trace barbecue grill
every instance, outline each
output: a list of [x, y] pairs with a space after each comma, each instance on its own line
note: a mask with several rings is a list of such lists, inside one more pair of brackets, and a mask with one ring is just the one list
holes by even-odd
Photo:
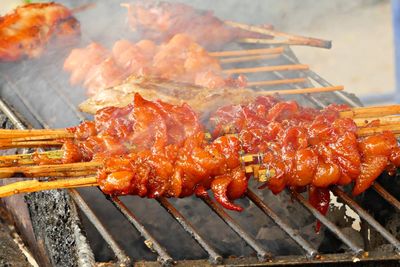
[[[193, 265], [224, 264], [241, 266], [288, 265], [343, 263], [361, 262], [365, 264], [375, 264], [378, 260], [381, 264], [396, 265], [400, 259], [400, 242], [397, 238], [397, 229], [400, 225], [400, 218], [387, 215], [400, 210], [400, 203], [396, 198], [399, 194], [384, 185], [397, 183], [383, 176], [377, 184], [356, 201], [343, 189], [334, 186], [331, 191], [337, 198], [338, 205], [325, 217], [309, 204], [301, 193], [287, 191], [276, 197], [266, 190], [257, 190], [253, 184], [240, 204], [248, 209], [239, 214], [225, 210], [210, 197], [202, 199], [193, 198], [173, 200], [162, 198], [155, 200], [141, 199], [137, 197], [107, 197], [95, 188], [76, 190], [57, 190], [12, 197], [3, 200], [14, 219], [19, 231], [39, 263], [44, 266], [128, 266], [132, 264], [143, 266], [172, 265]], [[85, 98], [83, 89], [69, 87], [66, 73], [60, 73], [61, 65], [70, 48], [51, 51], [39, 59], [0, 66], [0, 110], [6, 117], [2, 125], [11, 122], [12, 127], [23, 129], [27, 127], [57, 128], [70, 126], [91, 118], [75, 108]], [[332, 86], [312, 70], [255, 73], [250, 79], [260, 77], [264, 80], [286, 79], [303, 77], [308, 81], [301, 84], [278, 85], [278, 89]], [[362, 105], [356, 97], [342, 92], [294, 95], [290, 97], [305, 105], [322, 108], [331, 103], [345, 103], [354, 107]], [[300, 64], [294, 53], [287, 47], [283, 56], [272, 60], [247, 63], [236, 63], [235, 67], [248, 67], [257, 64], [285, 65]], [[360, 232], [351, 229], [353, 216], [362, 224]], [[319, 234], [315, 233], [313, 226], [317, 218], [324, 226]], [[83, 35], [83, 41], [101, 36], [101, 32], [96, 36]]]

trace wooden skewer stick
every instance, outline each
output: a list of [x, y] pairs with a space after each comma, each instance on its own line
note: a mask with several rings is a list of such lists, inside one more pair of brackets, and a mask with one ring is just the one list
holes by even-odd
[[[30, 136], [11, 138], [7, 139], [8, 141], [13, 142], [33, 141], [41, 141], [59, 139], [65, 138], [65, 135], [44, 135], [42, 136]], [[0, 143], [1, 142], [6, 139], [0, 139]], [[67, 137], [69, 138], [73, 138], [73, 134], [72, 136]]]
[[31, 180], [12, 183], [4, 186], [0, 186], [0, 197], [4, 197], [13, 195], [21, 193], [35, 192], [39, 191], [57, 189], [72, 188], [83, 187], [96, 186], [98, 185], [96, 176], [85, 177], [72, 179], [68, 179], [58, 180], [54, 181], [42, 182], [35, 180]]
[[64, 142], [58, 141], [51, 141], [47, 140], [41, 141], [43, 140], [37, 141], [26, 141], [14, 142], [6, 140], [0, 140], [0, 149], [19, 148], [28, 148], [47, 147], [53, 147], [62, 146]]
[[223, 58], [218, 61], [222, 64], [235, 63], [243, 62], [254, 61], [270, 59], [274, 59], [279, 57], [281, 55], [279, 54], [273, 54], [269, 55], [259, 55], [243, 56], [237, 57]]
[[383, 125], [387, 125], [400, 124], [400, 116], [382, 116], [384, 117], [379, 117], [361, 118], [353, 118], [353, 120], [356, 124], [357, 126], [361, 127], [366, 126], [372, 122], [373, 121], [379, 121], [379, 126]]
[[260, 91], [256, 91], [256, 94], [261, 95], [268, 95], [279, 94], [283, 95], [298, 94], [317, 93], [325, 92], [340, 91], [344, 89], [344, 87], [342, 86], [332, 86], [330, 87], [324, 87], [312, 88], [314, 87], [308, 88], [296, 89], [278, 90]]
[[265, 66], [249, 68], [245, 68], [227, 69], [222, 71], [223, 73], [228, 74], [252, 73], [261, 72], [283, 71], [296, 70], [308, 70], [309, 66], [308, 65], [300, 64], [293, 64], [289, 65], [283, 65], [269, 66]]
[[385, 131], [390, 131], [394, 133], [396, 135], [400, 134], [400, 124], [395, 124], [397, 125], [383, 125], [375, 127], [371, 127], [359, 128], [357, 131], [358, 136], [362, 136], [361, 137], [370, 135], [377, 134], [381, 133]]
[[47, 129], [34, 129], [26, 130], [6, 129], [0, 129], [0, 140], [2, 139], [17, 138], [25, 137], [42, 136], [53, 136], [56, 138], [64, 138], [73, 137], [74, 135], [66, 130], [64, 129], [53, 129], [55, 130]]
[[277, 47], [273, 48], [253, 49], [245, 50], [241, 50], [223, 51], [211, 52], [207, 53], [211, 56], [216, 57], [224, 57], [241, 56], [260, 55], [278, 54], [282, 54], [284, 51], [284, 47]]
[[0, 156], [0, 167], [4, 167], [17, 166], [33, 164], [35, 163], [33, 160], [34, 155], [38, 154], [40, 155], [44, 155], [51, 159], [58, 159], [62, 157], [65, 151], [61, 150], [51, 150], [53, 151], [49, 151], [38, 153], [37, 152], [28, 154], [8, 155]]
[[7, 178], [11, 177], [16, 173], [21, 173], [29, 177], [46, 177], [50, 173], [58, 173], [80, 171], [86, 171], [95, 170], [103, 165], [98, 162], [79, 162], [77, 163], [60, 164], [48, 165], [24, 166], [20, 166], [6, 167], [0, 168], [0, 178]]
[[296, 78], [292, 79], [284, 79], [278, 80], [262, 81], [248, 82], [247, 85], [251, 87], [252, 86], [268, 86], [286, 84], [303, 83], [307, 81], [307, 79], [305, 78]]
[[279, 45], [302, 45], [306, 46], [309, 45], [309, 40], [302, 40], [298, 39], [294, 40], [280, 40], [272, 39], [252, 38], [243, 38], [238, 40], [236, 40], [240, 43], [260, 44]]
[[390, 105], [386, 106], [381, 106], [365, 107], [353, 108], [350, 110], [340, 112], [340, 116], [343, 118], [363, 118], [380, 117], [388, 115], [393, 115], [400, 114], [400, 105]]
[[50, 172], [39, 173], [25, 174], [25, 177], [33, 178], [48, 177], [57, 178], [64, 177], [62, 178], [69, 177], [79, 177], [92, 175], [96, 175], [98, 168], [92, 168], [94, 169], [82, 170], [60, 171]]
[[307, 37], [295, 35], [290, 34], [277, 31], [260, 27], [231, 21], [225, 21], [225, 25], [226, 24], [232, 27], [239, 28], [245, 30], [262, 34], [277, 37], [281, 37], [290, 40], [301, 40], [305, 42], [304, 45], [307, 45], [317, 47], [326, 48], [330, 49], [332, 45], [331, 41], [314, 38]]

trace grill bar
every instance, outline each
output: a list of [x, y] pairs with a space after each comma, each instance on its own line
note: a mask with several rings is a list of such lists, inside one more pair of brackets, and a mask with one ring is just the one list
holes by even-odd
[[[348, 96], [341, 91], [335, 91], [332, 93], [347, 103], [349, 106], [354, 107], [360, 107], [361, 105], [357, 103]], [[308, 70], [306, 71], [307, 75], [308, 75], [317, 82], [324, 86], [330, 86], [331, 84], [316, 73], [315, 72], [311, 70]]]
[[4, 101], [0, 99], [0, 109], [11, 121], [16, 127], [17, 129], [21, 129], [21, 130], [25, 129], [25, 127], [19, 119], [10, 109], [5, 103]]
[[272, 257], [271, 253], [268, 252], [252, 237], [230, 216], [229, 216], [225, 210], [218, 205], [218, 204], [211, 200], [210, 196], [207, 194], [206, 196], [202, 196], [203, 201], [226, 223], [229, 227], [251, 247], [256, 251], [258, 259], [261, 261], [264, 261]]
[[375, 182], [372, 186], [375, 191], [380, 195], [393, 206], [399, 211], [400, 211], [400, 201], [398, 200], [381, 186], [379, 183]]
[[[56, 86], [50, 84], [49, 80], [47, 77], [46, 81], [49, 85], [49, 89], [50, 87], [64, 102], [74, 113], [74, 115], [78, 118], [80, 122], [82, 122], [86, 119], [84, 115], [77, 109], [76, 109], [74, 105], [66, 94]], [[58, 83], [53, 83], [56, 84]]]
[[299, 193], [295, 191], [291, 191], [291, 194], [308, 210], [323, 224], [334, 234], [345, 244], [352, 250], [354, 254], [359, 255], [364, 252], [362, 248], [361, 248], [357, 245], [349, 238], [345, 235], [343, 233], [337, 226], [330, 221], [322, 214], [316, 209]]
[[300, 236], [297, 230], [295, 230], [282, 220], [272, 209], [255, 194], [252, 190], [248, 189], [247, 195], [252, 202], [258, 207], [268, 216], [292, 239], [307, 253], [307, 258], [315, 258], [319, 253], [313, 248], [311, 244]]
[[166, 251], [152, 235], [145, 229], [144, 225], [139, 222], [136, 217], [131, 210], [130, 211], [123, 202], [117, 197], [111, 197], [110, 200], [113, 204], [124, 216], [140, 233], [145, 239], [145, 244], [150, 250], [155, 252], [159, 255], [158, 259], [163, 265], [168, 266], [172, 265], [174, 261], [170, 255]]
[[[313, 96], [313, 94], [302, 94], [303, 98], [307, 99], [309, 101], [313, 104], [318, 107], [323, 107], [325, 106], [320, 100]], [[289, 60], [292, 64], [298, 64], [299, 62], [299, 61], [296, 56], [292, 51], [293, 50], [288, 49], [287, 53], [284, 54], [284, 57]], [[307, 72], [303, 71], [299, 71], [299, 73], [300, 73], [307, 77], [310, 77]], [[308, 79], [308, 84], [306, 84], [310, 87], [313, 87], [314, 85]], [[301, 89], [302, 87], [298, 85], [295, 85], [295, 87]]]
[[[134, 215], [122, 202], [119, 198], [108, 198], [116, 207], [141, 234], [149, 243], [145, 242], [150, 249], [154, 249], [159, 256], [159, 261], [166, 265], [172, 264], [173, 260], [164, 249], [147, 231]], [[253, 192], [249, 191], [247, 195], [252, 202], [254, 203], [279, 226], [298, 244], [305, 250], [309, 258], [316, 256], [318, 252], [292, 228], [288, 225], [268, 206]], [[259, 260], [264, 260], [270, 257], [270, 253], [264, 250], [255, 239], [246, 233], [233, 218], [228, 215], [221, 207], [208, 196], [203, 199], [206, 204], [243, 239], [257, 252]], [[189, 234], [195, 239], [210, 256], [210, 261], [217, 260], [215, 263], [219, 263], [222, 257], [211, 247], [207, 244], [183, 215], [166, 199], [160, 199], [159, 202], [184, 229]], [[292, 192], [296, 199], [346, 244], [355, 254], [359, 254], [364, 251], [357, 246], [341, 232], [339, 228], [327, 219], [308, 203], [303, 196], [296, 192]], [[27, 99], [23, 97], [16, 87], [15, 92], [22, 102], [35, 118], [39, 122], [46, 127], [48, 126], [32, 107]], [[67, 106], [74, 111], [78, 119], [82, 120], [83, 116], [71, 102], [67, 95], [52, 86], [49, 86], [61, 97]], [[298, 72], [324, 86], [330, 86], [330, 83], [311, 70]], [[380, 185], [377, 184], [379, 190], [384, 193], [383, 197], [393, 205], [400, 205], [400, 202], [381, 187], [383, 191], [379, 189]], [[352, 106], [360, 106], [342, 92], [332, 92], [338, 97]], [[326, 106], [311, 94], [308, 94], [303, 96], [315, 105], [322, 107]], [[285, 58], [293, 63], [297, 64], [298, 62], [294, 54], [290, 50], [284, 54]], [[105, 233], [100, 230], [98, 230], [106, 241], [107, 230]], [[283, 78], [286, 76], [278, 72], [274, 72], [278, 77]], [[119, 260], [118, 250], [111, 247]], [[356, 208], [352, 207], [360, 216], [364, 218]], [[81, 208], [95, 226], [87, 212]], [[292, 85], [297, 88], [302, 88], [300, 85], [294, 84]], [[368, 213], [359, 206], [358, 207], [373, 219]], [[342, 191], [349, 200], [357, 204]], [[99, 219], [93, 214], [94, 221]], [[0, 108], [4, 104], [0, 99]], [[395, 239], [391, 241], [399, 242]], [[124, 255], [123, 250], [120, 255]], [[377, 229], [382, 235], [384, 234]], [[312, 84], [309, 80], [308, 84]], [[83, 199], [83, 203], [87, 205]], [[385, 229], [378, 223], [379, 226]], [[80, 208], [81, 206], [77, 203]]]
[[[332, 84], [327, 81], [319, 75], [310, 69], [303, 71], [298, 71], [303, 73], [307, 76], [311, 78], [318, 83], [323, 86], [332, 86]], [[360, 107], [361, 105], [357, 103], [347, 95], [345, 94], [341, 91], [334, 91], [333, 94], [341, 99], [349, 105], [353, 107]], [[298, 64], [298, 62], [299, 62], [294, 54], [290, 49], [288, 52], [289, 53], [285, 53], [284, 52], [283, 57], [289, 61], [294, 64]], [[320, 102], [315, 98], [310, 95], [308, 96], [317, 101], [316, 103]], [[322, 106], [324, 106], [323, 103]]]
[[180, 224], [187, 233], [195, 239], [204, 250], [208, 253], [209, 257], [209, 261], [213, 264], [218, 264], [222, 263], [222, 256], [215, 251], [213, 247], [208, 244], [208, 242], [203, 239], [198, 232], [194, 227], [166, 198], [161, 198], [157, 200], [170, 215]]
[[361, 217], [367, 222], [375, 229], [389, 242], [393, 245], [398, 252], [400, 252], [400, 242], [388, 231], [380, 224], [365, 210], [342, 190], [335, 186], [334, 188], [333, 186], [332, 192], [339, 197], [348, 205], [357, 212], [357, 214]]
[[73, 189], [69, 189], [70, 195], [78, 206], [85, 214], [107, 243], [110, 246], [118, 260], [118, 264], [121, 266], [130, 266], [130, 259], [120, 247], [98, 218], [96, 216], [92, 210], [85, 201], [80, 195], [77, 190]]
[[31, 114], [39, 124], [43, 126], [45, 128], [49, 128], [49, 126], [41, 117], [35, 110], [25, 97], [23, 97], [18, 87], [13, 84], [4, 74], [3, 76], [9, 85], [12, 89], [14, 93], [18, 98], [21, 102]]

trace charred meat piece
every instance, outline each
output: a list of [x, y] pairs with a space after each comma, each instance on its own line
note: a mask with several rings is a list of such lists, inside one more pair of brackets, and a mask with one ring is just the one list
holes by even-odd
[[33, 3], [21, 6], [17, 8], [11, 13], [0, 18], [0, 61], [16, 61], [25, 57], [32, 58], [40, 56], [45, 48], [47, 43], [53, 38], [64, 41], [80, 34], [80, 24], [73, 16], [70, 10], [60, 4], [54, 3]]

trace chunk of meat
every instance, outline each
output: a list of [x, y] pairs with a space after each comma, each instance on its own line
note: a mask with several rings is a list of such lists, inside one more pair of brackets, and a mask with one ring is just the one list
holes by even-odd
[[0, 18], [0, 61], [16, 61], [25, 57], [32, 58], [40, 56], [44, 50], [48, 42], [52, 39], [59, 39], [61, 44], [71, 39], [80, 34], [80, 23], [74, 18], [72, 13], [69, 9], [62, 5], [57, 3], [32, 3], [17, 7], [14, 11]]

